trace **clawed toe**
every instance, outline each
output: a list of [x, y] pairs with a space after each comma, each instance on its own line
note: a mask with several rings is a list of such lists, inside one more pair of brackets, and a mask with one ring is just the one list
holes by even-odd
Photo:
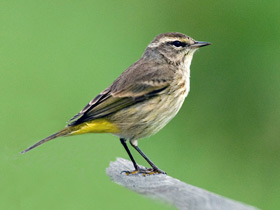
[[139, 168], [139, 169], [132, 171], [123, 171], [120, 173], [125, 173], [127, 175], [135, 175], [142, 174], [144, 176], [148, 175], [161, 174], [165, 174], [167, 173], [161, 170], [156, 168], [157, 169], [151, 169], [153, 168], [147, 169], [148, 168], [142, 169], [144, 168]]

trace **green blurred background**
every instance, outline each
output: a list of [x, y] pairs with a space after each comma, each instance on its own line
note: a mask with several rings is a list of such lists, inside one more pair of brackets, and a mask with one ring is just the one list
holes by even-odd
[[[155, 136], [140, 141], [140, 147], [156, 164], [170, 175], [183, 181], [233, 199], [265, 209], [272, 210], [279, 209], [280, 181], [280, 99], [279, 95], [280, 89], [280, 1], [241, 0], [231, 1], [214, 0], [210, 1], [147, 1], [76, 1], [0, 0], [0, 76], [1, 101], [0, 190], [0, 209], [10, 210], [15, 209], [67, 210], [84, 209], [176, 209], [145, 198], [111, 182], [105, 173], [105, 168], [118, 157], [128, 157], [117, 138], [108, 134], [86, 135], [59, 139], [48, 143], [24, 155], [20, 155], [19, 152], [41, 139], [65, 126], [65, 122], [78, 112], [90, 100], [106, 87], [124, 70], [141, 56], [148, 43], [159, 33], [174, 31], [185, 33], [198, 40], [212, 42], [211, 46], [202, 49], [195, 54], [191, 69], [191, 91], [179, 114], [171, 123]], [[133, 151], [140, 164], [147, 164]]]

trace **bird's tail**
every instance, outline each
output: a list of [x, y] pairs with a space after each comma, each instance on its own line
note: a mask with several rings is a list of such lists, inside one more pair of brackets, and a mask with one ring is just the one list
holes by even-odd
[[43, 139], [32, 146], [21, 152], [21, 154], [25, 153], [38, 146], [42, 144], [58, 137], [76, 135], [88, 133], [112, 133], [116, 134], [119, 133], [119, 129], [117, 127], [114, 123], [112, 123], [106, 119], [93, 119], [95, 120], [85, 122], [77, 125], [72, 126], [68, 126], [56, 133], [51, 135], [47, 138]]
[[58, 132], [51, 135], [41, 140], [35, 144], [25, 150], [21, 152], [21, 154], [25, 153], [38, 146], [42, 144], [58, 137], [65, 136], [69, 135], [72, 131], [73, 130], [69, 127], [67, 127], [63, 129]]

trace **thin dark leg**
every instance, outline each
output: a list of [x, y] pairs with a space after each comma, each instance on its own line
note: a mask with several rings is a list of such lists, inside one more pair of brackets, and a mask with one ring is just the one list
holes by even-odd
[[137, 164], [136, 163], [136, 162], [133, 157], [126, 143], [126, 139], [122, 138], [120, 138], [120, 140], [122, 144], [129, 156], [134, 166], [136, 171], [140, 169], [139, 168]]
[[142, 152], [138, 146], [134, 145], [130, 142], [130, 143], [138, 152], [150, 165], [152, 167], [153, 171], [155, 171], [166, 174], [166, 173], [158, 168], [146, 155]]

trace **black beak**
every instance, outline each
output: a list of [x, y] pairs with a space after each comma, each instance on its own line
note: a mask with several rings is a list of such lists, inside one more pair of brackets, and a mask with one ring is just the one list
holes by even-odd
[[208, 42], [206, 42], [196, 41], [195, 43], [191, 45], [191, 47], [196, 48], [198, 48], [206, 46], [212, 44]]

